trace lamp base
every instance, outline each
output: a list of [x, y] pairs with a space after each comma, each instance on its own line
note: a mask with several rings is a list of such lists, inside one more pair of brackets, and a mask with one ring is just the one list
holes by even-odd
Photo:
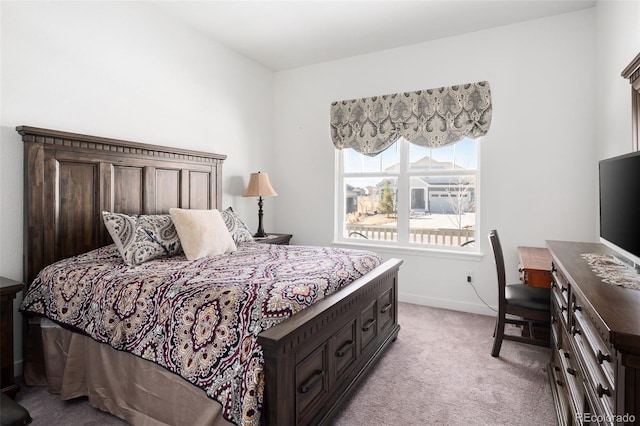
[[258, 213], [259, 221], [258, 229], [256, 233], [254, 234], [254, 238], [263, 238], [267, 237], [268, 234], [264, 232], [263, 225], [263, 201], [262, 197], [259, 197], [258, 203], [259, 209]]

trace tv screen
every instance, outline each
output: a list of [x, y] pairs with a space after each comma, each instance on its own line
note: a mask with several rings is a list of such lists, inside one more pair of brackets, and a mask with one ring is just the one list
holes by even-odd
[[600, 231], [601, 240], [623, 250], [622, 255], [629, 258], [629, 254], [633, 256], [629, 259], [637, 264], [640, 257], [640, 152], [633, 153], [599, 161]]

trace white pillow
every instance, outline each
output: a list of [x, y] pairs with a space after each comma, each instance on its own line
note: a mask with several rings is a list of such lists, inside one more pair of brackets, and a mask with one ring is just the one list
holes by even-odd
[[171, 208], [169, 212], [179, 237], [184, 252], [188, 260], [194, 260], [236, 251], [236, 246], [229, 232], [219, 211], [217, 210], [204, 210]]

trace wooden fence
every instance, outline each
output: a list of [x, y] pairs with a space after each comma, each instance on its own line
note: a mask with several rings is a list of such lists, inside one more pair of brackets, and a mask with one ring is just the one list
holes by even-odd
[[[475, 238], [475, 229], [449, 229], [417, 228], [410, 228], [409, 233], [409, 240], [411, 243], [455, 246], [461, 246], [474, 240]], [[346, 224], [346, 233], [349, 238], [359, 238], [380, 241], [397, 241], [397, 229], [389, 227], [354, 224]]]

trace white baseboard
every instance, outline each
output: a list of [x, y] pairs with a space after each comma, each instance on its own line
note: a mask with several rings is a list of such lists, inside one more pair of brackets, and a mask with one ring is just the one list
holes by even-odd
[[[454, 310], [464, 312], [486, 315], [495, 317], [496, 313], [483, 304], [479, 303], [470, 303], [447, 299], [442, 299], [422, 296], [404, 293], [399, 293], [398, 298], [399, 302], [404, 302], [439, 308]], [[496, 309], [498, 308], [494, 307], [492, 308]]]

